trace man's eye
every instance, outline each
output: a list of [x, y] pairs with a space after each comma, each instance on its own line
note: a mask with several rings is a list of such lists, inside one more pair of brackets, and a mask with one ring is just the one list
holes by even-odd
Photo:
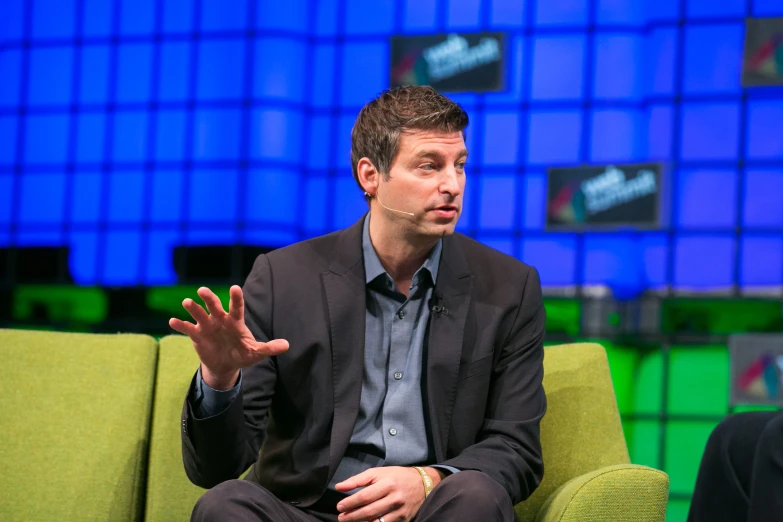
[[435, 168], [433, 164], [425, 164], [421, 166], [422, 169], [427, 170], [434, 170], [434, 168]]

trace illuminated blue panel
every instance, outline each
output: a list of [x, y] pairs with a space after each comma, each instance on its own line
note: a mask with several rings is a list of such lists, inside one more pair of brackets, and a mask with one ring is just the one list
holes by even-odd
[[4, 247], [10, 245], [11, 245], [11, 235], [9, 229], [1, 228], [0, 229], [0, 247]]
[[644, 94], [642, 76], [645, 69], [642, 62], [643, 52], [643, 41], [640, 35], [626, 35], [604, 34], [598, 33], [595, 38], [594, 46], [595, 50], [595, 66], [593, 83], [594, 95], [595, 99], [610, 100], [627, 100], [638, 99]]
[[332, 151], [331, 118], [324, 116], [315, 116], [310, 118], [309, 124], [310, 130], [308, 160], [307, 166], [311, 168], [321, 169], [325, 169], [329, 167]]
[[139, 283], [138, 278], [141, 240], [142, 236], [139, 231], [132, 231], [110, 230], [106, 234], [102, 284], [107, 285], [134, 285]]
[[[377, 43], [362, 42], [345, 44], [343, 51], [343, 64], [341, 77], [342, 87], [340, 102], [343, 106], [361, 107], [388, 86], [389, 65], [388, 43]], [[361, 74], [356, 73], [360, 70]]]
[[657, 105], [659, 106], [651, 106], [649, 110], [648, 133], [648, 157], [653, 160], [666, 160], [671, 158], [672, 151], [673, 111], [672, 106]]
[[148, 34], [152, 32], [154, 27], [154, 11], [156, 0], [134, 0], [121, 2], [120, 21], [120, 32], [124, 34], [131, 35]]
[[180, 161], [185, 157], [186, 139], [185, 130], [187, 115], [186, 111], [175, 110], [170, 111], [161, 111], [156, 114], [157, 120], [155, 151], [155, 159], [159, 161]]
[[33, 4], [32, 13], [32, 34], [33, 38], [41, 39], [62, 38], [71, 38], [74, 34], [76, 9], [75, 0], [36, 0]]
[[152, 173], [151, 183], [150, 220], [153, 223], [177, 223], [182, 220], [183, 184], [184, 173], [179, 170], [157, 170]]
[[666, 27], [651, 29], [650, 33], [646, 40], [645, 69], [646, 73], [645, 82], [650, 95], [670, 95], [674, 94], [675, 72], [677, 60], [678, 29]]
[[508, 165], [516, 163], [519, 146], [519, 112], [510, 113], [485, 113], [483, 148], [483, 165]]
[[21, 51], [13, 49], [6, 49], [0, 52], [0, 78], [4, 78], [0, 85], [0, 107], [14, 107], [20, 103], [20, 86], [21, 80], [20, 76], [21, 66]]
[[347, 33], [352, 34], [381, 34], [386, 35], [394, 30], [395, 12], [395, 0], [376, 0], [372, 2], [368, 2], [365, 0], [344, 0], [346, 5], [346, 23], [345, 28]]
[[668, 20], [669, 21], [677, 19], [679, 17], [681, 0], [645, 0], [648, 22]]
[[[258, 24], [260, 28], [279, 30], [285, 30], [303, 33], [307, 30], [310, 11], [313, 7], [308, 0], [288, 0], [284, 1], [274, 0], [260, 0], [256, 8]], [[335, 0], [318, 0], [318, 22], [321, 23], [321, 15], [335, 15], [338, 11]]]
[[525, 57], [525, 37], [517, 35], [513, 36], [509, 33], [506, 40], [506, 60], [504, 66], [506, 76], [505, 80], [506, 84], [506, 90], [501, 92], [486, 93], [486, 101], [488, 105], [501, 104], [520, 103], [525, 97], [524, 87], [527, 64]]
[[[732, 236], [681, 236], [676, 239], [675, 246], [674, 286], [685, 289], [694, 288], [709, 290], [729, 287], [733, 284], [734, 268], [734, 240]], [[709, 262], [705, 262], [705, 255], [709, 257]]]
[[741, 67], [743, 59], [743, 40], [744, 26], [740, 24], [686, 27], [685, 32], [684, 72], [683, 91], [687, 93], [698, 93], [739, 92], [741, 86], [738, 80], [741, 76]]
[[588, 5], [588, 0], [548, 0], [544, 1], [536, 0], [535, 23], [539, 25], [583, 25], [587, 23]]
[[301, 113], [278, 110], [258, 110], [253, 113], [251, 128], [251, 137], [250, 154], [252, 158], [268, 159], [299, 163], [302, 162], [302, 155], [301, 146], [304, 129]]
[[33, 105], [68, 105], [71, 101], [72, 69], [72, 57], [73, 53], [71, 48], [41, 48], [30, 50], [30, 79], [28, 95], [28, 104]]
[[639, 246], [641, 250], [641, 269], [647, 286], [652, 288], [664, 286], [668, 284], [667, 273], [667, 260], [669, 256], [668, 236], [664, 233], [649, 233], [641, 236]]
[[579, 153], [582, 113], [576, 110], [564, 110], [560, 111], [530, 111], [530, 125], [528, 133], [528, 162], [542, 164], [563, 164], [574, 163], [579, 160]]
[[582, 95], [585, 42], [584, 36], [576, 35], [564, 36], [543, 36], [533, 39], [533, 47], [532, 100], [573, 99], [579, 99]]
[[646, 17], [647, 13], [645, 2], [640, 0], [631, 1], [625, 0], [597, 0], [596, 15], [598, 24], [603, 25], [629, 25], [636, 26], [643, 25], [647, 21]]
[[783, 238], [779, 235], [757, 236], [746, 236], [742, 238], [741, 257], [740, 284], [744, 286], [754, 286], [779, 285], [783, 284]]
[[707, 229], [732, 228], [736, 225], [736, 199], [737, 173], [733, 170], [681, 170], [677, 178], [678, 207], [676, 211], [678, 225], [684, 228], [703, 228]]
[[756, 17], [764, 16], [783, 16], [783, 4], [778, 0], [754, 0], [754, 7], [753, 12]]
[[247, 173], [248, 178], [245, 195], [245, 221], [281, 224], [295, 226], [301, 211], [309, 212], [309, 208], [300, 209], [299, 198], [303, 190], [300, 173], [292, 169], [257, 169]]
[[83, 35], [87, 37], [106, 36], [110, 35], [112, 30], [112, 19], [116, 2], [108, 2], [104, 0], [82, 0], [83, 4], [82, 14], [83, 18]]
[[772, 159], [783, 160], [783, 122], [783, 100], [775, 101], [748, 101], [748, 122], [746, 148], [748, 157], [752, 159]]
[[498, 176], [485, 174], [481, 178], [481, 210], [479, 222], [479, 226], [484, 229], [500, 229], [509, 230], [514, 227], [516, 192], [516, 180], [514, 175]]
[[[297, 102], [304, 102], [305, 74], [305, 69], [308, 64], [306, 58], [305, 41], [278, 38], [257, 40], [254, 57], [256, 64], [254, 68], [254, 96], [282, 99]], [[316, 75], [318, 87], [312, 90], [317, 91], [326, 79]]]
[[546, 202], [547, 184], [546, 175], [539, 173], [529, 173], [524, 178], [525, 185], [524, 190], [525, 199], [520, 213], [523, 217], [523, 221], [522, 225], [525, 229], [532, 230], [541, 230], [544, 226], [546, 210], [545, 206]]
[[614, 296], [619, 299], [626, 299], [636, 297], [639, 292], [643, 290], [646, 283], [642, 260], [643, 251], [639, 242], [636, 238], [625, 235], [613, 234], [590, 234], [585, 236], [584, 244], [585, 260], [583, 267], [583, 279], [585, 284], [594, 285], [607, 285], [612, 291]]
[[102, 178], [107, 178], [105, 181], [108, 182], [108, 175], [97, 173], [89, 173], [79, 172], [73, 174], [70, 211], [72, 223], [79, 224], [97, 224], [100, 218], [100, 212], [102, 196]]
[[[339, 0], [321, 0], [315, 4], [316, 14], [316, 21], [315, 34], [321, 36], [331, 36], [337, 34], [337, 26], [338, 6]], [[266, 0], [270, 2], [275, 0]]]
[[526, 3], [535, 0], [492, 0], [490, 10], [490, 22], [492, 26], [499, 27], [520, 27], [524, 25], [525, 19], [525, 9]]
[[315, 45], [313, 49], [313, 63], [307, 65], [313, 69], [313, 81], [317, 84], [317, 88], [312, 89], [311, 99], [313, 107], [323, 108], [330, 107], [334, 99], [335, 84], [334, 79], [335, 55], [335, 46], [331, 44]]
[[109, 66], [110, 54], [108, 46], [84, 46], [81, 51], [82, 55], [81, 60], [80, 84], [79, 101], [83, 104], [100, 104], [105, 103], [109, 94]]
[[14, 179], [12, 174], [4, 174], [0, 173], [0, 224], [3, 227], [7, 226], [11, 220], [11, 210], [13, 194]]
[[146, 102], [150, 99], [151, 89], [152, 59], [152, 46], [148, 44], [125, 44], [118, 47], [118, 60], [117, 81], [116, 100], [121, 103], [130, 102]]
[[146, 237], [148, 244], [145, 271], [145, 275], [143, 283], [147, 285], [167, 285], [176, 283], [177, 276], [173, 266], [172, 257], [172, 252], [181, 242], [179, 232], [166, 230], [161, 231], [153, 230]]
[[114, 172], [108, 177], [109, 186], [108, 219], [110, 223], [140, 223], [143, 217], [144, 197], [144, 180], [145, 176], [143, 172], [138, 171], [134, 172]]
[[16, 157], [17, 135], [17, 118], [13, 116], [0, 116], [0, 165], [10, 165], [14, 163]]
[[327, 224], [326, 213], [327, 185], [327, 181], [325, 177], [318, 177], [311, 175], [306, 178], [305, 183], [306, 189], [304, 207], [301, 212], [305, 229], [316, 233], [320, 233], [324, 232]]
[[437, 4], [437, 0], [404, 0], [404, 10], [403, 26], [405, 31], [411, 31], [430, 30], [436, 26]]
[[247, 6], [248, 0], [234, 0], [227, 2], [224, 0], [201, 0], [201, 12], [200, 29], [203, 31], [219, 31], [240, 30], [248, 26], [247, 17]]
[[219, 223], [227, 224], [232, 223], [237, 219], [238, 215], [236, 202], [238, 198], [237, 190], [238, 172], [232, 169], [224, 169], [220, 170], [196, 170], [190, 176], [190, 196], [188, 202], [188, 216], [191, 222], [202, 224]]
[[93, 285], [98, 283], [97, 269], [98, 241], [98, 236], [97, 232], [71, 231], [69, 241], [69, 271], [75, 283], [81, 285]]
[[745, 193], [746, 203], [743, 208], [743, 225], [749, 227], [772, 227], [779, 228], [783, 227], [783, 205], [781, 205], [781, 194], [783, 194], [783, 170], [747, 170], [745, 177]]
[[[186, 237], [184, 243], [190, 245], [232, 245], [237, 243], [238, 237], [237, 231], [233, 226], [226, 223], [217, 228], [213, 222], [209, 224], [205, 224], [205, 228], [197, 227], [191, 227], [186, 232]], [[253, 244], [246, 241], [245, 244]]]
[[183, 33], [190, 32], [193, 28], [193, 8], [195, 3], [190, 0], [163, 0], [163, 31], [167, 33]]
[[24, 142], [24, 161], [29, 164], [54, 163], [66, 163], [67, 154], [68, 117], [64, 115], [50, 116], [40, 115], [28, 115], [26, 119]]
[[491, 248], [508, 255], [516, 258], [515, 254], [514, 243], [512, 239], [501, 239], [493, 238], [477, 237], [478, 241]]
[[741, 17], [745, 15], [746, 0], [721, 0], [719, 3], [711, 0], [688, 0], [686, 4], [686, 16], [695, 18], [700, 17], [704, 17], [712, 19], [720, 17]]
[[244, 62], [245, 46], [243, 40], [233, 39], [235, 40], [203, 41], [199, 43], [197, 83], [197, 97], [202, 100], [216, 100], [241, 98], [243, 94], [243, 83], [245, 67]]
[[106, 117], [104, 113], [81, 113], [77, 117], [76, 161], [79, 163], [97, 163], [102, 161], [104, 157], [106, 121]]
[[526, 263], [538, 269], [543, 286], [563, 286], [575, 284], [576, 257], [575, 252], [576, 242], [573, 234], [552, 234], [542, 237], [523, 239], [521, 260]]
[[640, 160], [644, 155], [645, 122], [641, 111], [635, 110], [594, 110], [592, 120], [591, 147], [591, 162], [615, 162]]
[[446, 23], [448, 29], [461, 29], [474, 30], [478, 28], [480, 21], [481, 0], [447, 0]]
[[480, 178], [471, 174], [470, 169], [466, 173], [466, 184], [463, 192], [462, 205], [462, 211], [458, 219], [456, 230], [467, 234], [471, 233], [472, 222], [473, 222], [474, 207], [477, 207], [480, 195], [478, 193], [480, 186]]
[[333, 229], [345, 228], [355, 223], [367, 210], [367, 206], [360, 190], [353, 178], [350, 174], [345, 174], [329, 182], [335, 183], [334, 218], [332, 225]]
[[351, 130], [354, 124], [356, 116], [354, 115], [340, 116], [338, 124], [338, 136], [332, 138], [337, 140], [337, 146], [332, 151], [332, 160], [329, 165], [343, 170], [343, 172], [350, 172], [351, 166], [350, 160], [351, 140]]
[[237, 109], [216, 109], [212, 110], [204, 109], [196, 112], [195, 117], [193, 139], [193, 158], [199, 160], [233, 160], [238, 158], [241, 144], [241, 111]]
[[9, 41], [18, 40], [22, 38], [24, 14], [24, 6], [28, 3], [23, 0], [5, 0], [3, 7], [3, 15], [0, 19], [0, 41]]
[[738, 134], [739, 108], [738, 104], [697, 104], [683, 104], [682, 158], [686, 160], [735, 160], [738, 152]]
[[146, 155], [147, 141], [147, 122], [150, 114], [145, 111], [119, 111], [115, 113], [114, 124], [113, 149], [113, 159], [118, 162], [127, 161], [143, 161]]
[[65, 176], [62, 172], [52, 174], [30, 174], [20, 177], [21, 187], [19, 219], [20, 225], [33, 224], [45, 224], [58, 225], [63, 221]]
[[62, 231], [58, 226], [51, 230], [41, 230], [37, 228], [32, 230], [21, 228], [17, 231], [16, 236], [15, 244], [20, 247], [33, 246], [58, 246], [62, 244], [63, 240], [63, 236]]
[[159, 81], [158, 98], [162, 101], [179, 101], [188, 99], [190, 67], [190, 44], [177, 42], [163, 43], [160, 48], [160, 70], [166, 73], [159, 75]]

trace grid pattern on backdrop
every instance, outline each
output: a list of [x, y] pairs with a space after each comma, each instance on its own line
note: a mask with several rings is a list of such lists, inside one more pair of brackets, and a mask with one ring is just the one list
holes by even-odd
[[[77, 284], [164, 285], [176, 282], [170, 252], [176, 245], [235, 244], [283, 245], [351, 224], [365, 209], [348, 164], [349, 130], [361, 105], [388, 84], [388, 35], [500, 29], [508, 33], [508, 92], [452, 96], [469, 111], [470, 181], [460, 230], [538, 267], [546, 287], [601, 283], [616, 287], [699, 289], [779, 287], [783, 284], [783, 92], [779, 89], [743, 90], [739, 84], [745, 16], [783, 16], [779, 0], [526, 0], [319, 0], [156, 0], [11, 0], [5, 2], [0, 23], [0, 177], [0, 246], [69, 245], [69, 267]], [[725, 413], [722, 347], [694, 352], [668, 347], [663, 352], [610, 351], [616, 380], [648, 374], [650, 386], [637, 385], [640, 414], [650, 396], [653, 417], [663, 411], [663, 419], [625, 422], [634, 461], [664, 466], [672, 475], [672, 519], [680, 519], [695, 477], [695, 463], [683, 464], [683, 455], [699, 454], [715, 418], [693, 421], [693, 412]], [[666, 162], [670, 175], [670, 226], [658, 232], [601, 234], [543, 233], [545, 170], [548, 166], [650, 160]], [[691, 357], [701, 357], [701, 395], [669, 390], [695, 377], [674, 378], [694, 365]], [[636, 356], [641, 358], [624, 373], [615, 371]], [[663, 421], [666, 443], [654, 445]], [[693, 397], [720, 397], [708, 406]]]

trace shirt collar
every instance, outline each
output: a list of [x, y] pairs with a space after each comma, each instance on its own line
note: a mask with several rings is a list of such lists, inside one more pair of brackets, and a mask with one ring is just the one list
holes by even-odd
[[[370, 239], [369, 230], [370, 213], [368, 212], [364, 219], [362, 241], [365, 271], [365, 282], [368, 284], [380, 276], [384, 274], [391, 280], [380, 261]], [[439, 239], [420, 268], [416, 272], [412, 281], [412, 286], [417, 286], [424, 271], [429, 272], [433, 287], [437, 280], [439, 266], [442, 250], [442, 239]]]

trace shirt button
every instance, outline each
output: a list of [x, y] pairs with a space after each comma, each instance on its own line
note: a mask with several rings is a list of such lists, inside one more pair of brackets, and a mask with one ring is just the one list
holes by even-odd
[[397, 430], [395, 428], [391, 428], [389, 431], [390, 435], [395, 436], [397, 434]]
[[400, 380], [402, 378], [403, 374], [400, 372], [398, 372], [394, 374], [394, 378], [397, 380]]
[[405, 312], [401, 310], [401, 311], [398, 312], [398, 316], [401, 320], [402, 319], [405, 317]]

